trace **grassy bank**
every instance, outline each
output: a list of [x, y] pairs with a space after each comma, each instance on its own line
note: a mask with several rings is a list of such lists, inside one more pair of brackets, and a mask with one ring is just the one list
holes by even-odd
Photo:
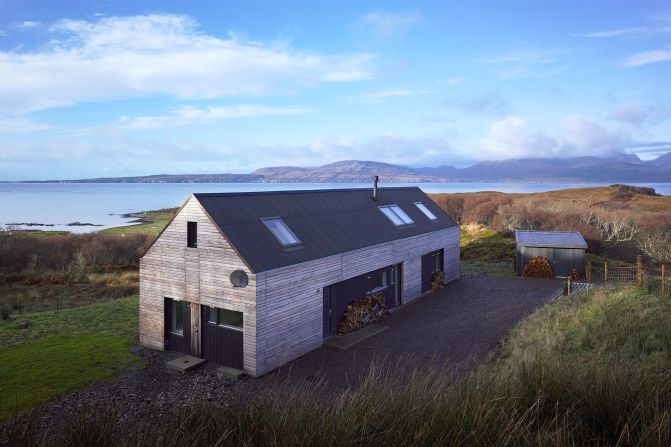
[[282, 387], [245, 399], [234, 405], [218, 402], [194, 405], [186, 414], [166, 414], [162, 424], [138, 438], [129, 434], [127, 426], [117, 424], [111, 409], [97, 412], [94, 423], [77, 420], [69, 421], [68, 429], [62, 432], [64, 444], [93, 445], [147, 444], [152, 445], [379, 445], [555, 445], [668, 445], [670, 440], [671, 391], [669, 385], [671, 330], [667, 320], [671, 312], [671, 302], [640, 290], [626, 288], [617, 290], [599, 290], [573, 296], [543, 308], [518, 326], [502, 344], [498, 356], [489, 363], [462, 377], [455, 377], [441, 368], [419, 371], [412, 380], [399, 378], [392, 367], [373, 368], [363, 388], [324, 398], [316, 385]]
[[110, 228], [99, 231], [103, 234], [135, 234], [139, 233], [157, 236], [175, 215], [178, 209], [174, 208], [175, 209], [166, 209], [137, 213], [133, 215], [139, 222], [132, 225]]
[[137, 296], [111, 302], [64, 310], [28, 314], [21, 317], [31, 323], [25, 330], [18, 327], [19, 318], [0, 322], [0, 420], [19, 411], [28, 410], [53, 398], [67, 393], [91, 381], [111, 377], [120, 370], [138, 362], [138, 358], [129, 353], [129, 345], [137, 343], [138, 305]]

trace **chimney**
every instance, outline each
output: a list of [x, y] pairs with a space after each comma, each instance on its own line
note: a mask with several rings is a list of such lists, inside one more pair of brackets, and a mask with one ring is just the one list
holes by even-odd
[[376, 175], [374, 176], [373, 177], [373, 194], [372, 199], [375, 201], [377, 201], [378, 195], [378, 178], [380, 178]]

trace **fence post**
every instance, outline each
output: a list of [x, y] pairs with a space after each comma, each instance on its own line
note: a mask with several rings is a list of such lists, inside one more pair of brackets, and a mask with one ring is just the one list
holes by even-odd
[[568, 295], [571, 295], [572, 293], [572, 278], [569, 276], [567, 279], [567, 283]]
[[643, 260], [642, 255], [637, 255], [636, 262], [636, 275], [637, 287], [641, 288], [643, 285]]
[[604, 284], [607, 285], [608, 281], [608, 263], [606, 262], [604, 262]]
[[588, 283], [591, 283], [592, 281], [592, 265], [590, 260], [588, 263], [587, 261], [586, 274], [586, 279]]
[[665, 295], [666, 293], [666, 265], [664, 264], [662, 264], [661, 269], [661, 285], [662, 295]]

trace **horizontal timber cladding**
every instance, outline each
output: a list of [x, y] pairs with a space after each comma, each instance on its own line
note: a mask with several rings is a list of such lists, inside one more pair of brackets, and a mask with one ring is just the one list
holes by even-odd
[[330, 285], [391, 265], [402, 263], [402, 290], [401, 303], [405, 304], [421, 296], [421, 256], [440, 249], [444, 249], [444, 266], [446, 282], [458, 278], [460, 274], [459, 255], [459, 226], [441, 230], [303, 263], [258, 273], [256, 278], [257, 284], [256, 319], [257, 331], [256, 372], [261, 375], [322, 345], [324, 317], [323, 310], [323, 288]]
[[[164, 297], [180, 300], [199, 305], [212, 306], [244, 313], [245, 328], [243, 336], [244, 371], [256, 376], [256, 277], [245, 264], [210, 219], [196, 200], [192, 196], [140, 261], [140, 340], [143, 345], [156, 349], [164, 349]], [[242, 270], [248, 275], [247, 287], [233, 287], [229, 278], [234, 270]], [[197, 248], [187, 247], [187, 222], [197, 222]], [[203, 325], [192, 325], [192, 339], [200, 340], [201, 334], [197, 332]], [[200, 312], [195, 312], [191, 317], [200, 319]]]

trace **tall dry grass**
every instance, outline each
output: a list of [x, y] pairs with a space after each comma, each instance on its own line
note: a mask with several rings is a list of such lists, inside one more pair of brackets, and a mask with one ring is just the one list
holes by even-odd
[[360, 388], [333, 395], [318, 384], [281, 384], [271, 389], [238, 396], [235, 401], [194, 404], [184, 411], [170, 413], [138, 433], [133, 421], [124, 421], [114, 408], [86, 411], [51, 432], [38, 430], [26, 423], [12, 426], [11, 442], [21, 445], [205, 445], [278, 446], [301, 445], [315, 446], [442, 445], [503, 446], [537, 445], [558, 446], [588, 445], [654, 446], [671, 444], [671, 390], [669, 384], [671, 333], [669, 300], [638, 289], [603, 289], [573, 296], [543, 308], [511, 332], [494, 360], [460, 377], [438, 365], [403, 375], [394, 365], [374, 365]]

